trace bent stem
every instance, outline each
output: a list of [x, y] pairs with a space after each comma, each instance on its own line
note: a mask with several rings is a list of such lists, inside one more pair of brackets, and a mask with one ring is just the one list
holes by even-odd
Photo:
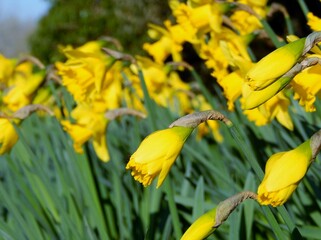
[[221, 121], [226, 125], [229, 127], [233, 127], [233, 123], [226, 116], [219, 112], [214, 110], [207, 110], [209, 111], [196, 112], [186, 115], [178, 119], [169, 125], [169, 129], [170, 128], [177, 126], [187, 127], [191, 128], [195, 128], [200, 124], [206, 121], [211, 120], [217, 120]]

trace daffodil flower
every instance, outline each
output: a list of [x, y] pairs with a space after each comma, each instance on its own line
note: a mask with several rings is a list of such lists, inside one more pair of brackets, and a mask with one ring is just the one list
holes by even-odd
[[224, 223], [229, 216], [235, 209], [240, 203], [247, 199], [256, 199], [257, 197], [255, 193], [247, 191], [245, 191], [232, 196], [219, 203], [216, 207], [207, 212], [198, 218], [186, 231], [182, 236], [181, 240], [201, 240], [206, 238], [214, 232], [218, 227]]
[[265, 171], [265, 175], [263, 180], [258, 188], [258, 202], [262, 205], [271, 205], [274, 207], [282, 205], [287, 201], [305, 175], [312, 161], [316, 156], [320, 150], [320, 143], [321, 133], [319, 131], [306, 141], [294, 149], [286, 152], [280, 152], [273, 155], [267, 160]]
[[134, 154], [131, 156], [126, 168], [132, 170], [132, 175], [134, 179], [140, 182], [145, 186], [150, 185], [154, 178], [155, 178], [159, 175], [157, 184], [157, 188], [162, 184], [170, 169], [172, 165], [175, 161], [179, 154], [185, 142], [188, 137], [192, 132], [194, 128], [186, 127], [181, 127], [177, 126], [179, 127], [175, 127], [157, 131], [153, 133], [144, 139]]
[[198, 218], [187, 230], [182, 237], [181, 240], [200, 240], [204, 239], [214, 232], [217, 229], [213, 226], [215, 226], [216, 208], [213, 208], [213, 209], [207, 212], [203, 215]]
[[9, 120], [4, 118], [0, 118], [0, 155], [2, 155], [7, 152], [11, 150], [11, 149], [17, 141], [19, 137], [18, 136], [12, 124]]

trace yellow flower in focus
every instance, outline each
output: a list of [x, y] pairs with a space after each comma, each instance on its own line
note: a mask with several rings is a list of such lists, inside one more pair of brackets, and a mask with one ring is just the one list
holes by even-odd
[[302, 38], [288, 44], [277, 49], [269, 54], [263, 58], [250, 69], [246, 75], [246, 80], [253, 90], [259, 90], [263, 89], [268, 86], [274, 82], [280, 77], [291, 69], [301, 56], [305, 42], [305, 38]]
[[209, 236], [210, 234], [214, 232], [215, 228], [216, 208], [213, 209], [207, 212], [196, 220], [187, 230], [183, 235], [181, 239], [182, 240], [202, 240]]
[[258, 196], [257, 201], [262, 205], [271, 205], [274, 207], [282, 205], [285, 203], [297, 187], [299, 183], [302, 179], [306, 173], [311, 163], [312, 157], [312, 153], [310, 139], [300, 145], [296, 148], [290, 151], [277, 153], [271, 156], [266, 163], [265, 174], [264, 178], [262, 182], [258, 188]]
[[310, 28], [314, 31], [321, 31], [321, 19], [316, 16], [311, 12], [310, 11], [307, 15], [308, 21], [308, 23], [307, 23]]
[[125, 169], [130, 169], [135, 180], [136, 180], [143, 184], [145, 187], [151, 184], [152, 181], [159, 175], [157, 184], [157, 188], [162, 184], [170, 169], [172, 165], [178, 156], [186, 140], [192, 132], [194, 128], [180, 127], [175, 127], [157, 131], [148, 136], [143, 140], [138, 148], [131, 157]]
[[2, 155], [7, 152], [11, 150], [11, 149], [18, 140], [19, 137], [18, 136], [12, 124], [8, 119], [0, 118], [0, 155]]
[[319, 65], [315, 65], [304, 70], [295, 76], [291, 84], [293, 88], [294, 92], [294, 99], [298, 100], [300, 105], [305, 107], [306, 112], [311, 112], [315, 111], [315, 108], [314, 103], [316, 100], [316, 96], [320, 95], [321, 89], [321, 66]]

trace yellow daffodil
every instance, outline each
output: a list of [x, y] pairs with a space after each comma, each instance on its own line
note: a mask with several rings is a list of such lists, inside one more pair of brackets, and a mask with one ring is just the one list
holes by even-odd
[[14, 71], [14, 69], [16, 61], [12, 59], [8, 59], [2, 55], [0, 53], [0, 84], [8, 85], [7, 82], [11, 77]]
[[60, 122], [66, 132], [70, 135], [73, 141], [73, 146], [76, 152], [79, 153], [83, 153], [83, 150], [82, 145], [89, 140], [92, 136], [92, 131], [88, 129], [77, 124], [73, 124], [68, 121], [64, 120]]
[[84, 104], [79, 105], [72, 111], [71, 116], [76, 121], [73, 125], [68, 121], [61, 121], [65, 131], [69, 133], [74, 142], [74, 147], [76, 152], [81, 153], [83, 152], [82, 145], [86, 142], [90, 140], [92, 141], [95, 152], [101, 161], [107, 162], [110, 158], [108, 151], [106, 137], [106, 131], [108, 120], [104, 116], [106, 109], [103, 104], [98, 103], [100, 102], [96, 102], [92, 105]]
[[[34, 96], [34, 93], [39, 87], [44, 80], [44, 73], [42, 70], [41, 72], [33, 73], [26, 73], [26, 76], [22, 75], [16, 77], [17, 81], [16, 82], [9, 91], [3, 98], [3, 101], [11, 111], [15, 111], [31, 103]], [[23, 79], [18, 79], [21, 78]]]
[[238, 10], [238, 11], [233, 12], [233, 13], [230, 18], [231, 21], [234, 27], [243, 35], [245, 35], [253, 32], [259, 29], [262, 29], [262, 25], [257, 17], [245, 11]]
[[12, 148], [19, 138], [12, 124], [9, 120], [4, 118], [0, 118], [0, 155], [2, 155], [7, 152]]
[[220, 202], [216, 207], [199, 217], [187, 230], [182, 237], [181, 240], [201, 240], [206, 238], [221, 225], [226, 221], [231, 213], [235, 210], [237, 206], [245, 200], [250, 199], [257, 199], [257, 195], [254, 193], [249, 191], [245, 191], [234, 195]]
[[244, 83], [244, 81], [242, 77], [236, 72], [232, 72], [224, 77], [219, 81], [220, 86], [223, 88], [224, 92], [224, 96], [226, 97], [228, 106], [228, 110], [230, 110], [230, 111], [234, 109], [234, 103], [241, 94], [242, 92], [242, 87]]
[[297, 187], [299, 183], [302, 179], [306, 173], [311, 163], [312, 159], [312, 153], [310, 139], [300, 145], [296, 148], [290, 151], [277, 153], [271, 156], [267, 162], [266, 165], [264, 178], [258, 189], [258, 202], [262, 205], [271, 205], [274, 207], [279, 206], [285, 203]]
[[152, 24], [149, 25], [151, 29], [148, 32], [150, 36], [156, 38], [157, 41], [151, 44], [146, 42], [143, 46], [143, 49], [147, 51], [154, 59], [158, 64], [164, 63], [165, 60], [171, 55], [174, 61], [178, 62], [183, 60], [182, 59], [181, 53], [183, 49], [182, 44], [186, 41], [187, 35], [186, 31], [179, 25], [173, 25], [168, 21], [164, 21], [165, 29]]
[[68, 59], [65, 63], [58, 62], [55, 64], [57, 69], [58, 74], [62, 77], [62, 83], [73, 96], [77, 102], [81, 102], [88, 101], [93, 93], [101, 93], [102, 89], [106, 83], [106, 73], [107, 69], [111, 67], [115, 62], [113, 58], [108, 58], [100, 49], [101, 46], [99, 42], [90, 42], [86, 44], [75, 49], [67, 47], [62, 50]]
[[291, 69], [301, 56], [304, 46], [305, 42], [305, 38], [302, 38], [288, 44], [277, 49], [263, 58], [250, 69], [246, 75], [246, 79], [253, 90], [259, 90], [263, 89], [268, 86], [274, 82], [280, 77]]
[[125, 169], [130, 169], [135, 180], [139, 181], [145, 186], [150, 185], [154, 178], [159, 175], [157, 184], [157, 188], [162, 184], [170, 169], [180, 152], [186, 140], [193, 130], [193, 128], [183, 127], [175, 127], [157, 131], [153, 133], [144, 139], [136, 151], [131, 157]]
[[320, 79], [321, 75], [321, 67], [320, 65], [316, 65], [309, 68], [305, 69], [297, 75], [296, 75], [291, 83], [294, 91], [294, 99], [298, 100], [300, 105], [304, 106], [304, 107], [307, 112], [311, 112], [315, 111], [314, 101], [315, 103], [316, 99], [316, 95], [317, 96], [320, 94], [321, 90], [321, 83]]
[[[289, 105], [290, 105], [290, 101], [285, 95], [283, 92], [279, 92], [279, 93], [257, 108], [256, 108], [249, 110], [244, 110], [244, 112], [247, 116], [250, 121], [254, 121], [257, 126], [261, 126], [265, 125], [270, 122], [274, 119], [276, 118], [278, 122], [279, 122], [284, 126], [290, 130], [293, 130], [293, 123], [288, 111]], [[243, 100], [245, 99], [241, 99], [241, 101]]]
[[308, 23], [307, 23], [310, 28], [314, 31], [321, 31], [321, 18], [320, 18], [316, 16], [311, 12], [310, 11], [307, 15], [308, 21]]
[[182, 237], [181, 240], [200, 240], [204, 239], [214, 232], [215, 228], [216, 208], [214, 208], [203, 215], [196, 220], [187, 230]]

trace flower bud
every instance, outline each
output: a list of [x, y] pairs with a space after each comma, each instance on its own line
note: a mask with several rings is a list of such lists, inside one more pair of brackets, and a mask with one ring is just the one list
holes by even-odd
[[286, 152], [280, 152], [273, 155], [269, 158], [266, 164], [264, 179], [258, 188], [258, 202], [262, 205], [271, 205], [274, 207], [284, 204], [295, 190], [302, 179], [305, 175], [312, 161], [320, 151], [321, 141], [321, 130], [309, 139], [294, 149]]
[[292, 79], [292, 77], [281, 77], [276, 81], [262, 90], [252, 91], [245, 97], [245, 101], [243, 105], [244, 110], [249, 110], [257, 107], [264, 103], [270, 99], [283, 89]]
[[294, 66], [301, 56], [305, 45], [306, 38], [302, 38], [297, 40], [279, 48], [269, 54], [263, 58], [250, 69], [246, 75], [246, 79], [253, 90], [261, 90], [265, 88], [274, 82], [280, 77], [288, 71]]

